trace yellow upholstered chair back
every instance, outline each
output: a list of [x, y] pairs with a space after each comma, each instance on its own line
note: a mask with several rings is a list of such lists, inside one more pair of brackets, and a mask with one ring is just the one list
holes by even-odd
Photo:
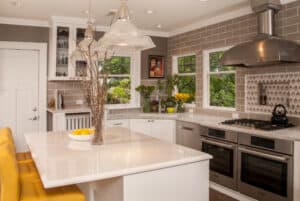
[[13, 138], [11, 129], [9, 128], [1, 128], [0, 131], [0, 145], [6, 144], [10, 144], [8, 145], [12, 146], [14, 153], [15, 151], [15, 146]]
[[20, 188], [19, 173], [17, 163], [12, 146], [11, 146], [7, 144], [2, 144], [4, 145], [0, 145], [0, 187], [1, 191], [0, 196], [0, 201], [19, 201], [20, 195]]

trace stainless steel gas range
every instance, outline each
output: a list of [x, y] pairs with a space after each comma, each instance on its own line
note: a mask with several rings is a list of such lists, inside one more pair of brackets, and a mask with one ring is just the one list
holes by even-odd
[[208, 128], [203, 132], [201, 134], [201, 150], [214, 156], [210, 163], [210, 180], [214, 182], [240, 192], [241, 193], [262, 201], [267, 201], [271, 200], [278, 201], [293, 201], [293, 157], [294, 145], [293, 141], [263, 137], [255, 135], [255, 129], [253, 129], [253, 134], [247, 134], [221, 130]]

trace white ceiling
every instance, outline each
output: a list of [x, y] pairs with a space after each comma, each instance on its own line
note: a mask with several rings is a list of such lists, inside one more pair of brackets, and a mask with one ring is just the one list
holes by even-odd
[[[226, 19], [225, 14], [228, 18], [235, 12], [250, 12], [249, 0], [209, 0], [205, 1], [197, 0], [128, 0], [128, 4], [135, 22], [138, 27], [145, 30], [167, 33], [179, 33], [183, 28], [192, 29], [193, 25], [199, 25], [204, 24], [212, 19], [216, 19], [216, 16], [221, 16], [220, 20]], [[88, 0], [0, 0], [0, 18], [18, 18], [43, 21], [48, 21], [51, 16], [78, 17], [83, 18], [87, 17]], [[120, 0], [92, 0], [92, 10], [93, 16], [96, 20], [96, 25], [107, 26], [110, 24], [111, 18], [108, 14], [111, 10], [119, 8]], [[151, 15], [147, 14], [147, 10], [151, 9], [154, 12]], [[157, 28], [157, 24], [162, 24], [162, 29]], [[292, 0], [284, 0], [287, 1], [294, 1]]]

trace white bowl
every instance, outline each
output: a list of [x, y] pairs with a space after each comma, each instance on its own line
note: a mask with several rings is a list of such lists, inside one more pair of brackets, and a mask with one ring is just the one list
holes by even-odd
[[71, 133], [68, 134], [71, 139], [78, 141], [88, 141], [92, 140], [92, 139], [94, 136], [94, 134], [86, 135], [74, 135]]

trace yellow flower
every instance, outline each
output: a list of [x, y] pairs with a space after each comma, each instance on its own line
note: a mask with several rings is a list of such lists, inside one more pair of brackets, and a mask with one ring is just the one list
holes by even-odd
[[177, 93], [175, 96], [176, 101], [185, 103], [186, 102], [190, 99], [191, 95], [186, 93]]

